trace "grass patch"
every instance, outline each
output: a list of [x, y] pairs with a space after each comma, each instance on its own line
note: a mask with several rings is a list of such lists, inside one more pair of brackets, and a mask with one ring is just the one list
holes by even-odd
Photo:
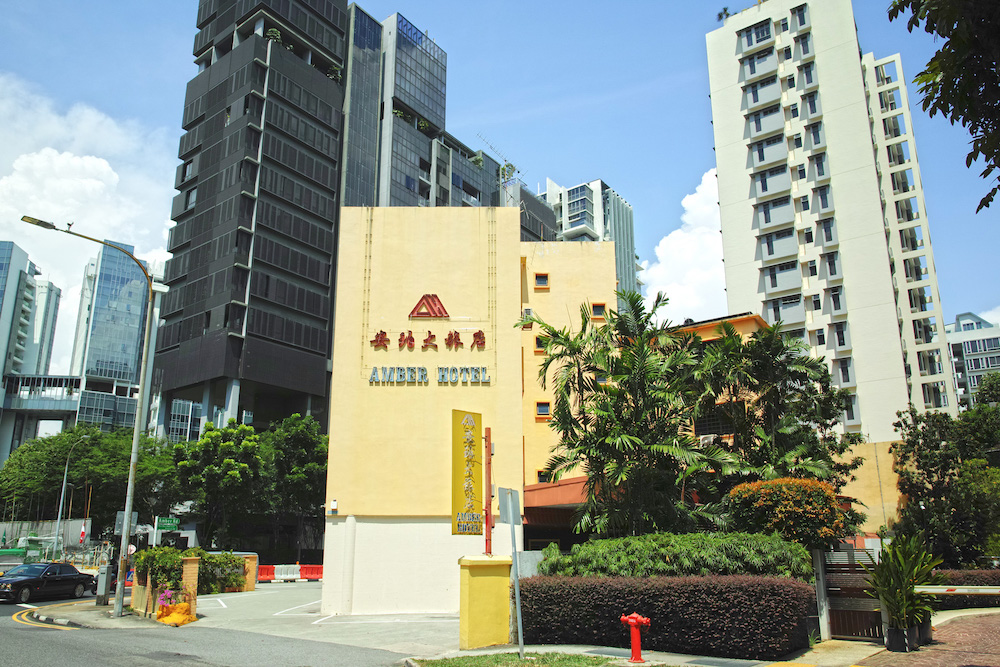
[[437, 660], [416, 660], [415, 662], [422, 667], [519, 667], [523, 666], [538, 667], [599, 667], [618, 666], [623, 664], [623, 660], [609, 657], [573, 654], [549, 653], [527, 653], [522, 663], [517, 653], [494, 654], [467, 656]]

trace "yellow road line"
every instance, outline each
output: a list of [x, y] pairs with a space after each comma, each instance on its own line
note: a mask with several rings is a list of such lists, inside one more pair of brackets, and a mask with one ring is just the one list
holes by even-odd
[[15, 622], [32, 627], [52, 628], [60, 630], [75, 630], [76, 628], [53, 624], [40, 622], [30, 618], [30, 614], [37, 610], [33, 609], [26, 609], [14, 614], [12, 618]]

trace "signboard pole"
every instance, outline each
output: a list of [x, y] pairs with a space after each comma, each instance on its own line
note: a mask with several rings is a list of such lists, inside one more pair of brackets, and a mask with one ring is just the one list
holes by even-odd
[[151, 547], [157, 546], [158, 525], [159, 521], [159, 517], [155, 515], [154, 520], [153, 533]]
[[511, 534], [512, 564], [512, 575], [514, 586], [519, 652], [520, 659], [524, 661], [524, 648], [522, 614], [519, 581], [518, 552], [516, 537], [516, 526], [521, 524], [520, 507], [517, 490], [502, 488], [500, 492], [501, 512], [500, 522], [509, 523]]
[[492, 463], [491, 464], [492, 454], [491, 427], [485, 427], [485, 454], [484, 458], [485, 462], [484, 521], [485, 545], [485, 555], [492, 555], [492, 477], [491, 473]]

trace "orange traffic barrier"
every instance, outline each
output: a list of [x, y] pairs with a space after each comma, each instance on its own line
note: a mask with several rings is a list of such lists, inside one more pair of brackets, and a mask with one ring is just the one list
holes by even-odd
[[273, 565], [259, 565], [257, 572], [257, 582], [269, 582], [274, 581], [275, 575], [274, 571], [276, 567]]
[[310, 581], [318, 581], [322, 579], [323, 564], [319, 565], [300, 565], [300, 579], [304, 579]]

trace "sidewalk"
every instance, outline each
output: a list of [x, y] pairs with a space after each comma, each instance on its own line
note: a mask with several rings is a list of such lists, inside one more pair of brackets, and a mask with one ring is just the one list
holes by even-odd
[[[297, 584], [245, 593], [199, 597], [199, 622], [185, 627], [213, 627], [345, 644], [410, 654], [417, 660], [516, 651], [516, 645], [464, 651], [458, 650], [458, 616], [449, 614], [393, 615], [370, 617], [325, 617], [320, 614], [318, 587]], [[769, 665], [832, 667], [944, 667], [1000, 665], [1000, 610], [977, 610], [942, 611], [934, 617], [936, 643], [911, 654], [887, 653], [878, 642], [831, 640], [775, 661], [746, 660], [643, 651], [643, 657], [651, 665], [683, 665], [687, 667], [762, 667]], [[111, 618], [111, 606], [100, 607], [90, 598], [82, 601], [47, 606], [35, 610], [31, 615], [40, 620], [92, 628], [146, 628], [154, 631], [183, 632], [185, 628], [173, 628], [133, 615]], [[588, 654], [621, 658], [622, 665], [630, 654], [628, 649], [588, 646], [525, 646], [526, 652]], [[307, 598], [307, 604], [293, 604]]]

